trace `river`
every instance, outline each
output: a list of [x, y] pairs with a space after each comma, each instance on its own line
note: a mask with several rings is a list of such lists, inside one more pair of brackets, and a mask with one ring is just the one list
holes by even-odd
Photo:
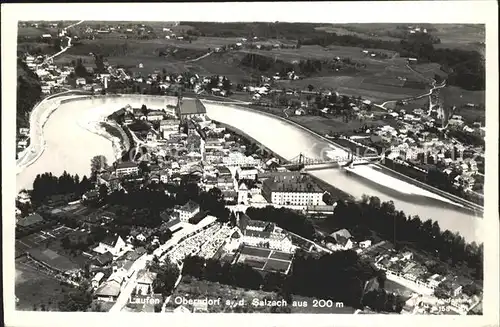
[[[87, 122], [97, 120], [129, 104], [134, 107], [140, 107], [143, 103], [149, 108], [164, 108], [167, 103], [171, 104], [175, 103], [175, 98], [138, 96], [125, 96], [121, 97], [106, 97], [80, 100], [64, 103], [51, 115], [43, 128], [46, 149], [36, 162], [19, 172], [17, 176], [17, 192], [24, 188], [31, 188], [33, 181], [37, 174], [49, 171], [58, 176], [65, 170], [72, 174], [88, 175], [90, 170], [90, 161], [93, 156], [101, 154], [107, 157], [109, 162], [113, 162], [115, 155], [111, 142], [87, 129]], [[481, 228], [483, 220], [473, 214], [443, 200], [429, 192], [395, 179], [380, 180], [381, 173], [378, 180], [372, 181], [356, 175], [347, 175], [345, 171], [338, 169], [327, 169], [310, 172], [315, 176], [358, 198], [365, 194], [379, 197], [382, 201], [393, 200], [397, 209], [413, 215], [419, 215], [422, 220], [429, 218], [438, 221], [442, 229], [448, 229], [453, 232], [457, 231], [469, 241], [480, 241], [482, 233]], [[341, 151], [314, 135], [298, 127], [271, 116], [232, 105], [223, 105], [204, 101], [209, 117], [239, 129], [284, 158], [291, 159], [302, 153], [308, 157], [317, 158]], [[363, 176], [375, 167], [363, 166]], [[412, 190], [403, 192], [397, 190]]]

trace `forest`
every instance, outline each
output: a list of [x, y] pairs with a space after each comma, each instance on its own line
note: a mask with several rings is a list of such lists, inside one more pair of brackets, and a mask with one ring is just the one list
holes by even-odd
[[344, 201], [339, 201], [334, 213], [329, 219], [329, 223], [340, 228], [347, 228], [354, 235], [360, 237], [371, 237], [373, 231], [384, 239], [393, 241], [396, 247], [408, 245], [425, 252], [439, 260], [464, 272], [468, 269], [473, 270], [471, 277], [478, 281], [483, 279], [483, 244], [466, 243], [464, 238], [457, 233], [453, 233], [448, 230], [441, 230], [438, 223], [429, 219], [424, 221], [417, 216], [408, 216], [402, 211], [397, 211], [392, 201], [382, 203], [378, 197], [363, 196], [362, 202]]

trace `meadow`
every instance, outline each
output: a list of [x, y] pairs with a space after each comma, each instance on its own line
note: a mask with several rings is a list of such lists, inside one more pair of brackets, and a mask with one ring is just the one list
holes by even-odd
[[29, 38], [36, 37], [40, 37], [44, 34], [50, 34], [53, 36], [57, 35], [58, 29], [56, 28], [48, 28], [23, 27], [19, 27], [18, 30], [18, 37], [31, 37]]
[[[334, 72], [324, 70], [309, 77], [292, 81], [277, 81], [278, 86], [297, 89], [304, 89], [313, 84], [315, 90], [324, 89], [335, 90], [342, 94], [361, 97], [376, 102], [406, 99], [423, 94], [430, 88], [429, 83], [437, 73], [445, 76], [438, 64], [416, 64], [409, 67], [406, 58], [400, 58], [396, 52], [377, 49], [372, 51], [386, 54], [388, 58], [371, 57], [363, 52], [363, 48], [357, 47], [304, 45], [297, 49], [284, 49], [278, 48], [270, 50], [244, 49], [221, 53], [215, 53], [202, 57], [217, 47], [241, 42], [241, 38], [233, 37], [199, 36], [196, 40], [189, 41], [168, 39], [163, 38], [146, 40], [118, 38], [113, 32], [104, 38], [92, 40], [82, 40], [82, 44], [71, 48], [56, 60], [56, 62], [70, 62], [82, 56], [88, 64], [93, 65], [92, 53], [102, 53], [111, 65], [119, 65], [129, 69], [133, 72], [145, 75], [164, 70], [170, 73], [181, 73], [187, 71], [201, 75], [225, 75], [234, 83], [243, 83], [251, 79], [252, 74], [264, 74], [241, 65], [241, 61], [249, 52], [291, 63], [297, 63], [301, 60], [315, 59], [320, 60], [332, 60], [337, 57], [350, 59], [365, 66], [361, 69]], [[164, 56], [159, 55], [164, 52], [168, 54]], [[273, 44], [281, 41], [273, 40]], [[283, 43], [290, 43], [287, 39]], [[141, 62], [143, 67], [139, 68]]]
[[40, 311], [43, 307], [47, 311], [57, 311], [59, 308], [58, 303], [63, 300], [65, 293], [71, 291], [72, 288], [63, 284], [58, 280], [41, 271], [38, 271], [30, 265], [26, 264], [26, 259], [17, 259], [15, 264], [16, 268], [15, 293], [18, 300], [16, 304], [16, 310], [24, 310], [31, 311], [35, 309]]
[[459, 107], [464, 105], [470, 103], [478, 105], [485, 105], [485, 91], [472, 91], [464, 90], [458, 87], [452, 86], [448, 86], [440, 91], [440, 95], [447, 106], [455, 106]]

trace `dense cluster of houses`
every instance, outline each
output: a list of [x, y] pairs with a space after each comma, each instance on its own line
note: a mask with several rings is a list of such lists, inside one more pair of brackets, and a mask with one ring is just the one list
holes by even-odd
[[[407, 302], [405, 308], [406, 312], [413, 312], [442, 314], [444, 312], [439, 312], [439, 307], [441, 306], [460, 314], [464, 314], [479, 301], [479, 296], [469, 296], [463, 293], [463, 288], [473, 282], [465, 277], [458, 277], [451, 275], [443, 275], [429, 272], [425, 265], [415, 258], [414, 253], [410, 251], [401, 252], [393, 250], [374, 257], [375, 266], [385, 272], [388, 279], [393, 280], [404, 285], [416, 293]], [[439, 287], [449, 299], [445, 303], [438, 299], [434, 294]]]
[[[209, 119], [206, 115], [206, 110], [200, 100], [184, 99], [178, 101], [177, 106], [168, 103], [165, 109], [135, 109], [127, 107], [114, 113], [110, 118], [122, 119], [138, 140], [148, 150], [134, 161], [121, 162], [99, 174], [98, 181], [108, 186], [121, 187], [112, 183], [124, 177], [141, 178], [153, 183], [177, 183], [188, 176], [199, 184], [201, 189], [207, 191], [213, 188], [219, 188], [227, 203], [270, 203], [278, 205], [301, 207], [324, 205], [322, 198], [325, 192], [307, 175], [296, 172], [291, 172], [277, 164], [278, 160], [273, 158], [265, 160], [258, 154], [247, 154], [247, 147], [239, 141], [239, 137]], [[180, 218], [187, 221], [192, 217], [188, 215]], [[147, 174], [138, 167], [147, 167]], [[140, 129], [136, 128], [137, 124], [142, 124]]]

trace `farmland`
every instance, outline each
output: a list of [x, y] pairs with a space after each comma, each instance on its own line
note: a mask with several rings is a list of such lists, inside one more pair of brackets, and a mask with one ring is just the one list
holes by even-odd
[[[451, 48], [469, 50], [484, 51], [484, 46], [479, 42], [484, 41], [485, 35], [485, 30], [484, 25], [462, 24], [417, 24], [422, 28], [426, 28], [434, 36], [440, 38], [440, 44], [435, 45], [436, 48]], [[322, 31], [328, 33], [335, 33], [338, 35], [349, 35], [358, 37], [364, 39], [373, 39], [396, 42], [406, 38], [407, 32], [405, 28], [407, 24], [396, 24], [375, 23], [371, 24], [338, 24], [316, 27], [316, 31]]]
[[356, 120], [352, 120], [347, 123], [343, 122], [341, 118], [327, 118], [319, 116], [294, 116], [289, 119], [316, 132], [322, 135], [329, 134], [333, 131], [333, 132], [344, 133], [348, 133], [354, 130], [358, 129], [364, 125], [371, 125], [369, 124], [380, 126], [388, 124], [382, 121], [374, 121], [372, 122]]
[[[440, 93], [441, 98], [447, 108], [455, 105], [456, 109], [453, 114], [461, 115], [466, 122], [470, 123], [478, 121], [484, 124], [486, 116], [485, 107], [485, 95], [484, 91], [469, 91], [451, 86], [446, 86]], [[466, 104], [474, 104], [476, 107], [470, 107]]]
[[54, 36], [57, 34], [57, 28], [45, 28], [25, 27], [20, 27], [18, 30], [18, 36], [21, 37], [35, 38], [40, 37], [44, 34], [50, 34]]
[[384, 24], [365, 24], [370, 25], [371, 29], [366, 29], [356, 28], [351, 25], [335, 25], [329, 26], [317, 27], [316, 30], [325, 32], [330, 33], [335, 33], [338, 35], [354, 35], [361, 38], [374, 39], [378, 39], [386, 41], [399, 41], [403, 38], [389, 36], [390, 32], [394, 30], [394, 27], [387, 26], [389, 27], [380, 26]]
[[17, 259], [15, 264], [16, 269], [15, 293], [18, 300], [16, 307], [17, 310], [42, 310], [51, 311], [58, 310], [58, 303], [64, 299], [65, 293], [70, 291], [71, 287], [65, 285], [61, 285], [60, 281], [40, 271], [38, 271], [26, 262], [26, 259]]
[[[311, 85], [317, 90], [325, 89], [334, 90], [349, 96], [357, 96], [379, 103], [391, 100], [407, 99], [425, 93], [429, 88], [429, 83], [436, 74], [446, 77], [439, 64], [435, 63], [416, 64], [411, 67], [407, 66], [407, 58], [400, 57], [397, 52], [389, 50], [364, 48], [360, 42], [351, 46], [328, 45], [324, 46], [305, 44], [297, 48], [274, 48], [270, 50], [248, 49], [235, 49], [228, 52], [208, 54], [216, 48], [242, 42], [242, 38], [260, 34], [258, 39], [250, 43], [271, 45], [282, 44], [294, 46], [298, 40], [289, 37], [285, 28], [295, 28], [297, 37], [313, 37], [326, 32], [370, 38], [376, 38], [390, 42], [395, 42], [405, 37], [397, 35], [406, 33], [405, 27], [394, 24], [361, 24], [316, 26], [309, 24], [276, 24], [277, 34], [266, 34], [269, 30], [269, 24], [252, 23], [247, 26], [241, 24], [183, 23], [179, 25], [160, 22], [144, 22], [146, 28], [151, 29], [152, 35], [145, 39], [133, 33], [125, 34], [124, 29], [129, 27], [136, 28], [140, 23], [123, 22], [124, 25], [108, 34], [97, 34], [93, 40], [84, 39], [57, 59], [55, 63], [69, 63], [81, 57], [86, 65], [93, 65], [92, 53], [102, 54], [110, 64], [126, 68], [138, 75], [146, 75], [164, 70], [168, 73], [181, 73], [187, 71], [201, 75], [225, 75], [234, 83], [244, 83], [252, 80], [252, 76], [263, 74], [267, 75], [276, 73], [271, 69], [265, 72], [259, 71], [254, 67], [241, 64], [244, 57], [249, 54], [255, 54], [290, 64], [308, 60], [316, 60], [332, 62], [338, 57], [340, 61], [347, 59], [352, 61], [357, 67], [346, 66], [336, 71], [327, 65], [322, 69], [292, 81], [278, 81], [276, 86], [297, 89], [304, 89]], [[462, 36], [447, 25], [432, 25], [426, 24], [427, 28], [441, 38], [442, 45], [448, 42], [462, 42], [466, 45], [482, 36], [481, 28], [474, 26], [457, 26], [466, 35]], [[118, 26], [121, 22], [87, 22], [77, 27], [80, 33], [88, 27], [96, 28]], [[182, 34], [188, 32], [196, 37], [188, 41], [164, 37], [169, 33], [176, 32]], [[170, 31], [164, 30], [166, 25]]]
[[467, 24], [458, 25], [456, 24], [437, 24], [433, 27], [437, 30], [432, 34], [440, 38], [441, 44], [437, 47], [448, 48], [461, 48], [467, 50], [484, 50], [484, 46], [481, 46], [481, 41], [484, 42], [485, 38], [485, 25]]
[[485, 100], [485, 91], [470, 91], [464, 90], [460, 88], [452, 86], [448, 86], [439, 92], [443, 98], [443, 100], [447, 106], [456, 106], [458, 107], [468, 103], [479, 104], [483, 104], [484, 106]]

